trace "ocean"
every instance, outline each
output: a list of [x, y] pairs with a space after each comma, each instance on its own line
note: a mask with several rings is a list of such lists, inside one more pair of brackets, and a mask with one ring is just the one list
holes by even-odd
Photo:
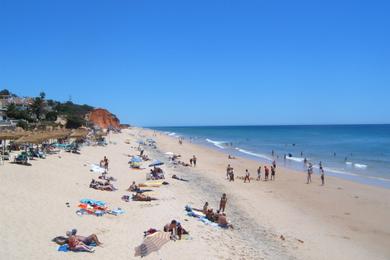
[[246, 157], [264, 163], [270, 163], [274, 160], [280, 165], [300, 171], [305, 171], [304, 158], [314, 165], [316, 174], [319, 170], [319, 162], [322, 162], [326, 174], [366, 184], [390, 188], [390, 125], [314, 125], [312, 126], [221, 126], [189, 127], [151, 127], [151, 129], [157, 130], [171, 136], [180, 137], [192, 142], [208, 146], [234, 156]]

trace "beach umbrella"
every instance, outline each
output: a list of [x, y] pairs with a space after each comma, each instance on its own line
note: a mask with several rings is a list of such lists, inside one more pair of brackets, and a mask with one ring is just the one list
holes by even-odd
[[148, 166], [150, 167], [159, 166], [165, 164], [159, 160], [155, 160]]
[[135, 255], [133, 256], [139, 256], [144, 257], [148, 255], [153, 252], [158, 251], [160, 250], [162, 246], [170, 241], [170, 234], [169, 232], [165, 232], [159, 231], [147, 236], [141, 245], [135, 248]]
[[140, 157], [136, 156], [132, 157], [133, 158], [129, 161], [133, 163], [138, 163], [142, 162], [142, 159]]

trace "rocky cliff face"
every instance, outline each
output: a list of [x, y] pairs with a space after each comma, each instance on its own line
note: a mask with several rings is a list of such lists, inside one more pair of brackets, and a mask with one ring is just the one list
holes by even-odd
[[102, 108], [98, 108], [93, 110], [87, 115], [87, 120], [92, 123], [100, 127], [101, 128], [106, 129], [111, 126], [115, 128], [120, 128], [120, 122], [118, 118], [107, 110]]

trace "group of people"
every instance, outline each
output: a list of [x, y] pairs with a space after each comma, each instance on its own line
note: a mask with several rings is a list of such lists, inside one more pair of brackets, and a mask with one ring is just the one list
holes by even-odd
[[165, 225], [163, 229], [165, 233], [166, 232], [170, 232], [171, 236], [171, 240], [181, 240], [183, 235], [186, 235], [190, 233], [184, 229], [181, 224], [181, 223], [175, 220], [172, 220], [171, 222]]
[[[309, 163], [307, 170], [307, 184], [311, 183], [312, 182], [312, 178], [311, 177], [314, 172], [313, 168], [313, 164], [311, 163]], [[325, 179], [323, 166], [321, 161], [319, 164], [319, 170], [321, 181], [321, 185], [324, 186], [325, 184]]]
[[[276, 172], [276, 163], [274, 160], [272, 164], [270, 167], [266, 166], [264, 166], [264, 181], [273, 180], [275, 180]], [[226, 173], [226, 179], [230, 181], [234, 181], [234, 169], [230, 164], [227, 166]], [[251, 175], [248, 169], [247, 170], [246, 168], [244, 178], [243, 176], [244, 183], [252, 181], [251, 180]], [[257, 176], [256, 180], [259, 181], [263, 178], [261, 176], [262, 174], [262, 169], [260, 165], [257, 170]]]
[[210, 203], [206, 202], [205, 203], [202, 210], [198, 210], [203, 212], [208, 220], [212, 222], [216, 223], [221, 227], [226, 228], [230, 227], [233, 228], [233, 226], [228, 222], [226, 217], [225, 210], [227, 202], [227, 196], [224, 192], [220, 200], [219, 208], [216, 212], [211, 208], [209, 208], [209, 204]]

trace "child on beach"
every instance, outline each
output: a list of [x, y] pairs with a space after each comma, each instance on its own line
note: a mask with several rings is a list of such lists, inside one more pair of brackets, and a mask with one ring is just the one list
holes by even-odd
[[321, 174], [321, 178], [322, 186], [324, 186], [324, 171], [322, 167], [321, 168], [320, 170]]
[[221, 198], [220, 203], [219, 211], [222, 212], [226, 211], [225, 210], [226, 205], [227, 201], [227, 197], [225, 193], [224, 193]]
[[246, 183], [247, 179], [250, 184], [250, 174], [248, 170], [249, 169], [246, 169], [245, 178], [244, 179], [244, 183]]
[[257, 181], [260, 181], [261, 179], [261, 166], [259, 166], [259, 168], [257, 170]]

